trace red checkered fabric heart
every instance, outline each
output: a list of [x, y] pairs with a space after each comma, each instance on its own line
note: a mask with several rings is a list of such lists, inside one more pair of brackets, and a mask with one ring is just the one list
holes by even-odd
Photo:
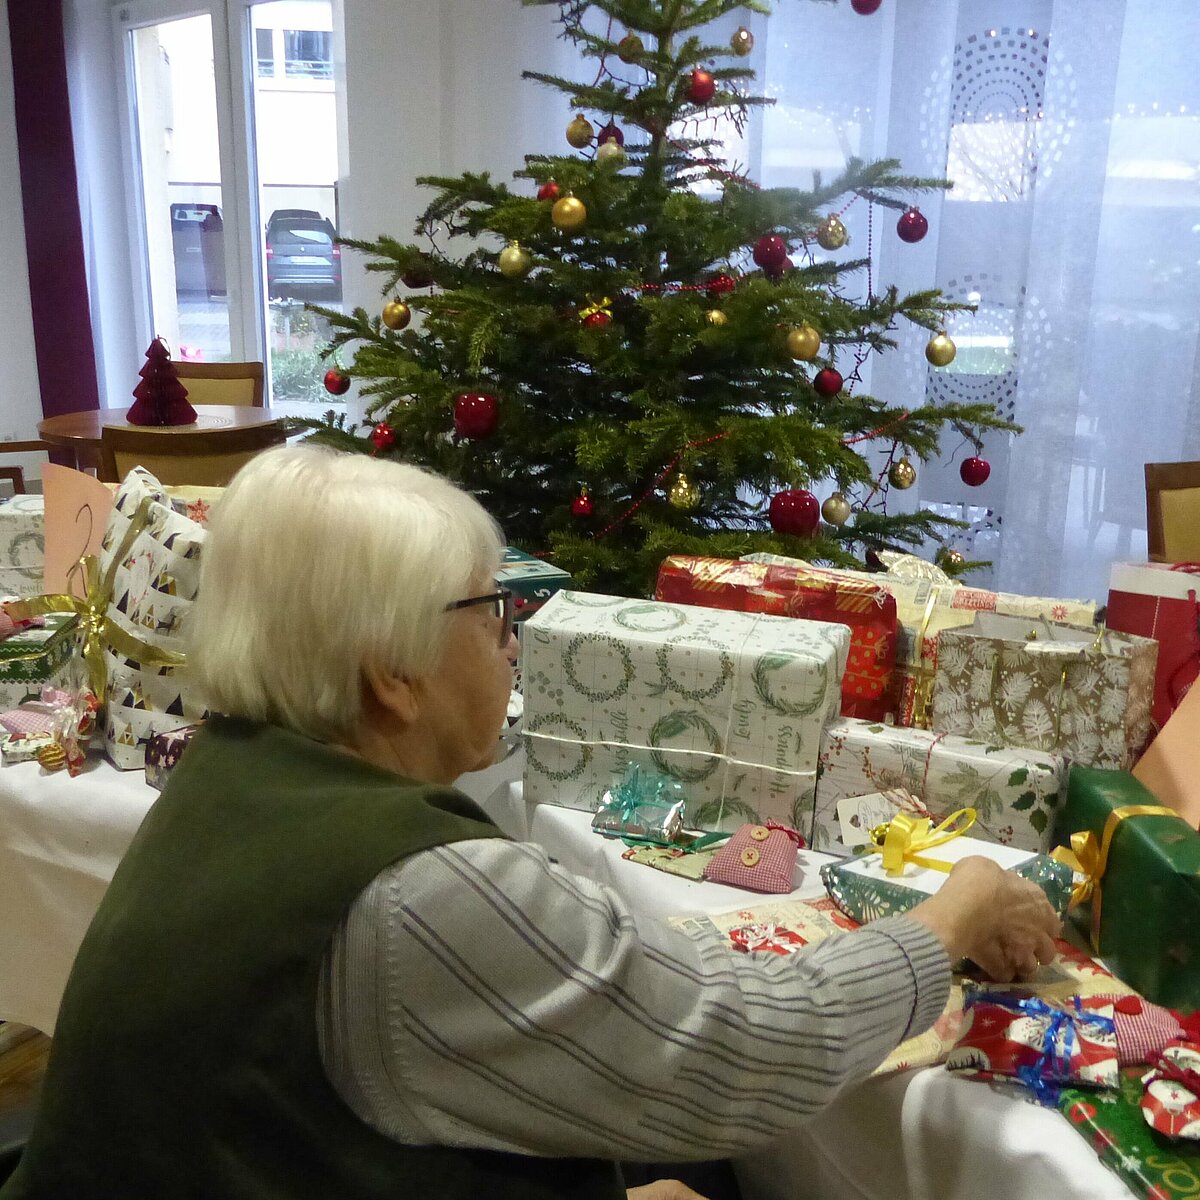
[[772, 822], [765, 825], [744, 824], [712, 858], [704, 876], [710, 881], [764, 893], [786, 893], [792, 890], [798, 850], [804, 840], [793, 829]]
[[1102, 997], [1113, 1002], [1116, 1029], [1119, 1065], [1124, 1066], [1146, 1063], [1173, 1041], [1183, 1037], [1184, 1030], [1175, 1014], [1138, 996], [1125, 996]]

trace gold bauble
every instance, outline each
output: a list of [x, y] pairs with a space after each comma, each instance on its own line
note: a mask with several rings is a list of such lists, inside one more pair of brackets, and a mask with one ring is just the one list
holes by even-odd
[[587, 210], [582, 201], [572, 195], [568, 195], [556, 201], [551, 210], [552, 223], [559, 229], [566, 232], [574, 232], [582, 228], [587, 218]]
[[842, 248], [849, 241], [847, 230], [837, 215], [831, 215], [819, 228], [816, 235], [817, 242], [824, 250], [831, 251]]
[[754, 37], [750, 30], [744, 26], [740, 26], [731, 37], [730, 46], [733, 53], [740, 57], [746, 57], [752, 52], [754, 44]]
[[956, 345], [944, 332], [940, 332], [929, 341], [925, 349], [925, 356], [930, 363], [937, 367], [943, 367], [949, 365], [954, 359], [956, 355]]
[[613, 162], [619, 165], [625, 164], [626, 156], [623, 146], [614, 139], [608, 139], [599, 146], [596, 156], [598, 162]]
[[566, 131], [566, 138], [570, 145], [578, 149], [584, 148], [590, 145], [594, 136], [594, 128], [588, 119], [583, 114], [579, 112], [568, 125]]
[[728, 322], [728, 317], [723, 311], [716, 309], [706, 311], [706, 318], [709, 324], [716, 326], [725, 326]]
[[848, 521], [852, 513], [852, 506], [844, 494], [839, 491], [835, 491], [824, 502], [821, 509], [822, 516], [830, 525], [841, 526]]
[[696, 508], [700, 502], [700, 495], [699, 488], [691, 483], [685, 474], [680, 472], [669, 489], [668, 498], [670, 504], [678, 509], [689, 510]]
[[530, 255], [517, 241], [512, 241], [501, 251], [498, 257], [498, 266], [501, 273], [509, 278], [518, 279], [523, 277], [531, 270], [532, 260]]
[[385, 305], [382, 311], [382, 322], [388, 328], [395, 331], [402, 330], [407, 327], [411, 319], [411, 310], [407, 304], [399, 300], [393, 300]]
[[905, 490], [909, 488], [917, 481], [917, 470], [905, 455], [900, 460], [893, 464], [888, 473], [889, 480], [892, 486], [900, 490]]
[[640, 61], [645, 52], [644, 44], [638, 35], [630, 33], [624, 36], [617, 45], [618, 56], [622, 62], [628, 65], [635, 64]]
[[959, 551], [955, 549], [943, 548], [937, 553], [935, 561], [944, 567], [953, 569], [962, 567], [965, 563], [965, 556]]
[[793, 359], [809, 361], [816, 357], [820, 349], [820, 337], [816, 330], [807, 324], [793, 328], [786, 334], [786, 350]]
[[35, 755], [37, 761], [46, 771], [58, 771], [67, 765], [67, 754], [65, 748], [60, 743], [52, 743], [38, 748]]

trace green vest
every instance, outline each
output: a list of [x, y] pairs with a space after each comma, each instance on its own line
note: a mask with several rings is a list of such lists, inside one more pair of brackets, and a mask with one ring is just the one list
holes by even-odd
[[195, 739], [125, 855], [78, 953], [63, 1001], [34, 1132], [16, 1174], [0, 1191], [0, 1200], [400, 1200], [549, 1200], [562, 1197], [624, 1200], [614, 1163], [396, 1144], [357, 1119], [328, 1083], [319, 1054], [316, 1025], [318, 976], [333, 932], [363, 888], [386, 867], [409, 854], [459, 840], [503, 835], [474, 804], [452, 788], [415, 784], [337, 750], [274, 727], [215, 717]]

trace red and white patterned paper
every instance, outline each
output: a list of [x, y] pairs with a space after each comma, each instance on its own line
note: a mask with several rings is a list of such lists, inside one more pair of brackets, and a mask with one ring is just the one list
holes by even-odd
[[[1143, 1077], [1145, 1091], [1141, 1103], [1143, 1117], [1153, 1130], [1172, 1138], [1200, 1139], [1200, 1083], [1193, 1084], [1164, 1076], [1160, 1069], [1154, 1069]], [[1163, 1050], [1162, 1058], [1186, 1075], [1200, 1078], [1200, 1045], [1193, 1043], [1180, 1043]]]

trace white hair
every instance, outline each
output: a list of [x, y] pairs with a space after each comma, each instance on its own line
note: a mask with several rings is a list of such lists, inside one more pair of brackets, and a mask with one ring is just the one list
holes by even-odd
[[426, 677], [440, 660], [447, 626], [446, 605], [470, 595], [468, 588], [495, 575], [503, 544], [498, 527], [477, 501], [445, 479], [414, 466], [311, 446], [292, 446], [263, 452], [240, 470], [213, 511], [203, 549], [199, 593], [188, 622], [189, 669], [213, 711], [279, 724], [323, 741], [344, 741], [361, 721], [363, 668], [369, 665], [410, 678]]

